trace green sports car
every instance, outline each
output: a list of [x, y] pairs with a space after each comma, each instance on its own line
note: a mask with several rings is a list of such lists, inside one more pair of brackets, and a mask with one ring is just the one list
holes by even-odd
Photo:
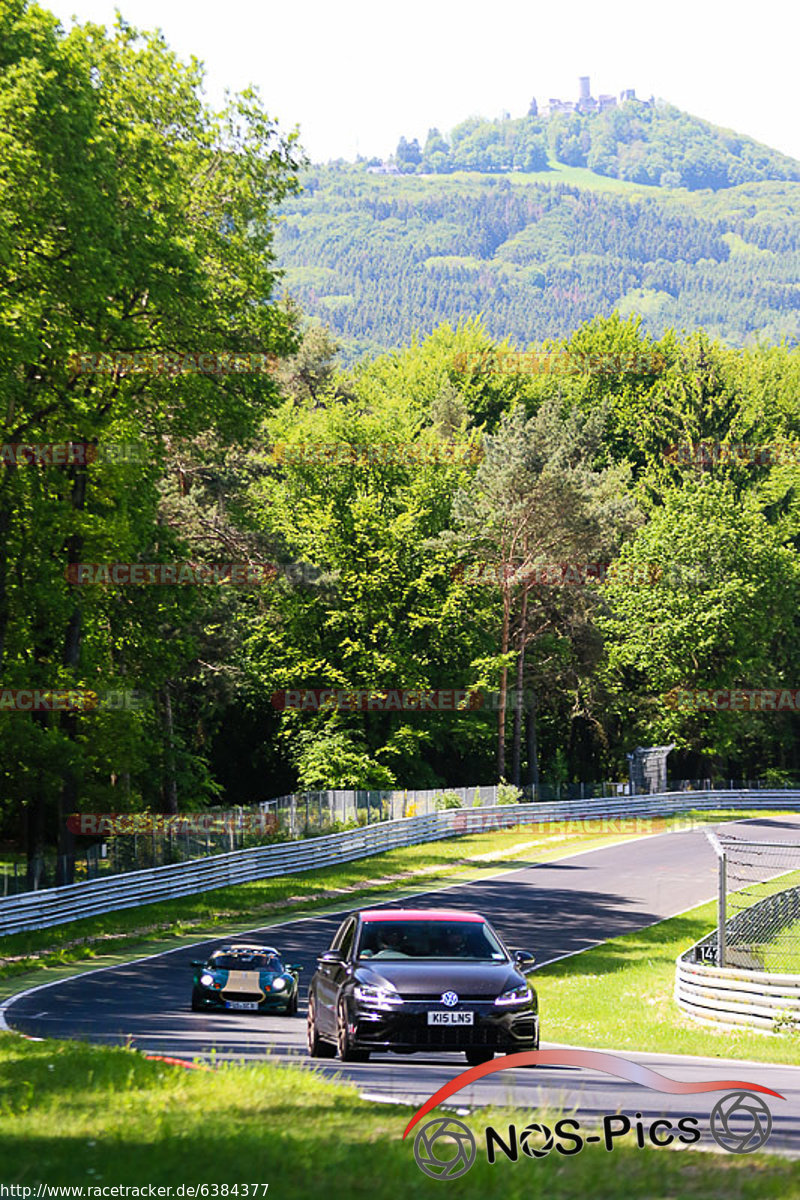
[[300, 966], [284, 964], [277, 950], [272, 947], [259, 945], [227, 945], [216, 951], [205, 961], [193, 960], [194, 978], [191, 1005], [192, 1011], [215, 1010], [234, 1010], [266, 1013], [271, 1012], [295, 1015], [297, 1011]]

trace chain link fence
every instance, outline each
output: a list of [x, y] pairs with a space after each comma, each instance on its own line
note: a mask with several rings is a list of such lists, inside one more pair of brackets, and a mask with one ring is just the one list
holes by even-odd
[[699, 944], [697, 957], [720, 966], [745, 968], [752, 971], [793, 974], [800, 973], [800, 842], [752, 840], [728, 834], [709, 833], [708, 837], [717, 853], [719, 870], [717, 929]]
[[[631, 795], [629, 782], [603, 781], [577, 784], [557, 783], [517, 789], [506, 784], [430, 789], [362, 790], [339, 789], [284, 795], [253, 806], [226, 810], [213, 809], [172, 819], [153, 814], [115, 814], [115, 821], [131, 823], [121, 832], [114, 821], [79, 827], [73, 855], [58, 856], [53, 853], [26, 862], [23, 853], [0, 850], [0, 898], [59, 885], [186, 861], [274, 842], [317, 836], [404, 817], [427, 816], [446, 808], [484, 808], [506, 803], [604, 799]], [[775, 790], [775, 782], [739, 780], [685, 779], [668, 781], [669, 793], [713, 790]], [[788, 780], [777, 786], [790, 790], [794, 787]]]
[[82, 882], [151, 867], [164, 866], [264, 844], [293, 836], [288, 830], [288, 809], [283, 810], [282, 821], [277, 810], [278, 801], [269, 801], [260, 806], [225, 811], [217, 809], [171, 817], [164, 814], [137, 813], [123, 814], [75, 814], [66, 824], [76, 836], [74, 853], [58, 855], [54, 853], [35, 857], [27, 861], [22, 853], [0, 852], [0, 898], [68, 883]]

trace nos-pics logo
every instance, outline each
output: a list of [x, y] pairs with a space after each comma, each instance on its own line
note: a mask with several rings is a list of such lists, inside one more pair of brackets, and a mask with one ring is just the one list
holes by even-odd
[[429, 1176], [440, 1179], [455, 1179], [465, 1174], [474, 1163], [477, 1151], [475, 1137], [465, 1124], [453, 1118], [438, 1118], [428, 1122], [418, 1131], [414, 1143], [414, 1154], [418, 1165]]
[[[772, 1130], [772, 1117], [762, 1093], [785, 1099], [781, 1094], [760, 1085], [729, 1079], [690, 1084], [674, 1080], [642, 1065], [602, 1052], [553, 1050], [512, 1054], [467, 1070], [437, 1091], [416, 1113], [405, 1130], [404, 1139], [425, 1115], [444, 1101], [482, 1076], [518, 1066], [551, 1065], [587, 1067], [620, 1077], [655, 1090], [681, 1095], [718, 1091], [728, 1092], [713, 1105], [708, 1122], [711, 1135], [720, 1147], [732, 1153], [751, 1153], [765, 1144]], [[503, 1131], [490, 1126], [485, 1131], [487, 1160], [491, 1165], [503, 1158], [518, 1161], [521, 1154], [531, 1159], [542, 1158], [553, 1152], [567, 1157], [580, 1152], [588, 1143], [602, 1143], [608, 1152], [614, 1149], [619, 1138], [634, 1133], [636, 1147], [671, 1145], [676, 1142], [687, 1145], [700, 1141], [699, 1117], [685, 1116], [649, 1120], [636, 1113], [634, 1120], [620, 1113], [603, 1116], [600, 1131], [583, 1133], [578, 1119], [562, 1118], [551, 1127], [535, 1122], [519, 1130], [512, 1123]], [[475, 1163], [478, 1146], [473, 1132], [462, 1122], [453, 1117], [436, 1117], [419, 1127], [412, 1146], [418, 1166], [428, 1177], [452, 1181], [464, 1175]]]

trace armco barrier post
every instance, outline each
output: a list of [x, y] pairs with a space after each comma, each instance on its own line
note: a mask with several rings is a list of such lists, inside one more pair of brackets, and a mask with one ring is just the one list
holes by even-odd
[[724, 967], [726, 956], [726, 920], [727, 862], [726, 853], [716, 833], [712, 830], [707, 830], [706, 835], [718, 857], [718, 901], [717, 924], [717, 967]]
[[726, 903], [727, 881], [727, 856], [724, 849], [719, 859], [718, 912], [718, 965], [723, 968], [726, 964]]

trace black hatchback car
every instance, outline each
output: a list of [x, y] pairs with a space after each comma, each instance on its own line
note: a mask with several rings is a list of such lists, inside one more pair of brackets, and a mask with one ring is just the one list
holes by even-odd
[[485, 918], [476, 912], [443, 910], [375, 909], [353, 912], [343, 921], [328, 951], [321, 956], [309, 988], [308, 1013], [308, 1051], [314, 1057], [332, 1057], [338, 1052], [343, 1061], [368, 1061], [371, 1051], [396, 1053], [463, 1051], [471, 1066], [490, 1060], [496, 1051], [509, 1052], [538, 1049], [539, 1035], [537, 995], [523, 974], [533, 965], [533, 955], [520, 951], [511, 953]]

